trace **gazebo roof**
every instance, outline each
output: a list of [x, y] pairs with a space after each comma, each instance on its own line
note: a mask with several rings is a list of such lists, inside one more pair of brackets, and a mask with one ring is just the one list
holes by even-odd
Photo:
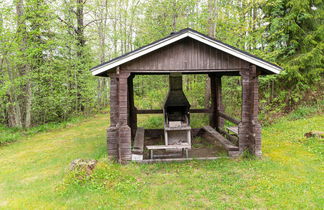
[[258, 57], [241, 50], [205, 35], [194, 30], [189, 28], [188, 28], [172, 33], [168, 36], [164, 38], [151, 43], [147, 45], [130, 52], [106, 62], [96, 66], [91, 69], [93, 75], [98, 76], [102, 76], [106, 72], [126, 63], [150, 53], [159, 49], [166, 46], [188, 37], [200, 42], [238, 58], [255, 65], [265, 70], [271, 74], [278, 74], [281, 72], [282, 68], [272, 63], [266, 61]]

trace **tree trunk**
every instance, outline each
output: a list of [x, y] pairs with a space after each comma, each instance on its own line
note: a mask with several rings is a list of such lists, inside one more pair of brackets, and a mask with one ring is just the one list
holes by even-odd
[[31, 126], [31, 116], [32, 100], [32, 91], [30, 79], [28, 79], [26, 87], [26, 101], [25, 118], [25, 125], [23, 125], [27, 128], [30, 128]]
[[[84, 54], [85, 41], [84, 32], [84, 7], [85, 1], [83, 0], [77, 0], [76, 13], [77, 25], [76, 32], [77, 46], [78, 44], [77, 55], [77, 56], [79, 60], [80, 58], [81, 64], [83, 64]], [[77, 108], [82, 112], [86, 111], [85, 110], [84, 104], [81, 92], [82, 90], [82, 86], [80, 79], [83, 73], [82, 71], [83, 66], [81, 67], [78, 68], [77, 83], [77, 98], [79, 106]]]

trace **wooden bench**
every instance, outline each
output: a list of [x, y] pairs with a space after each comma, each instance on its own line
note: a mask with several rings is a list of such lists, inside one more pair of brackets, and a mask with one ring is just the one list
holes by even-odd
[[203, 129], [205, 132], [219, 142], [222, 146], [222, 147], [228, 151], [238, 151], [238, 147], [236, 146], [224, 137], [214, 129], [210, 126], [204, 126]]
[[188, 149], [191, 149], [191, 145], [189, 144], [183, 144], [179, 145], [149, 145], [145, 147], [149, 150], [150, 154], [150, 159], [153, 159], [154, 157], [153, 151], [155, 150], [170, 149], [181, 149], [183, 153], [184, 150], [185, 152], [186, 158], [188, 158]]
[[135, 137], [134, 139], [134, 143], [132, 152], [137, 154], [141, 154], [143, 153], [144, 145], [144, 128], [140, 127], [138, 127], [136, 131]]

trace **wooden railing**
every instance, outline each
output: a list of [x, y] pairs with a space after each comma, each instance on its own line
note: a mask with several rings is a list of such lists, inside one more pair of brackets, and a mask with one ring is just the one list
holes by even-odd
[[222, 112], [218, 112], [219, 116], [237, 125], [240, 123], [240, 120], [238, 120], [230, 116], [229, 116]]

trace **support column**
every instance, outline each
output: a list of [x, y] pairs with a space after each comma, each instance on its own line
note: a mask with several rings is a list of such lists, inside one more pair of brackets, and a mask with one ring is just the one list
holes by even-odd
[[109, 74], [110, 80], [110, 126], [107, 130], [107, 143], [108, 157], [111, 159], [117, 160], [118, 158], [118, 129], [117, 125], [118, 119], [118, 81], [116, 73], [111, 73]]
[[136, 133], [137, 127], [137, 117], [136, 108], [134, 102], [134, 93], [133, 88], [134, 90], [133, 84], [133, 80], [135, 76], [134, 74], [133, 74], [128, 77], [128, 92], [129, 110], [129, 114], [128, 125], [129, 125], [131, 129], [131, 135], [133, 140], [134, 138]]
[[238, 127], [239, 133], [239, 150], [241, 153], [245, 150], [249, 149], [249, 142], [250, 122], [250, 108], [251, 110], [250, 101], [250, 95], [249, 80], [250, 82], [249, 74], [249, 70], [247, 69], [242, 69], [240, 72], [241, 77], [242, 81], [242, 100], [241, 117], [241, 121]]
[[218, 130], [218, 128], [223, 128], [224, 126], [224, 119], [223, 119], [219, 116], [219, 112], [224, 112], [224, 107], [222, 103], [222, 92], [221, 75], [211, 74], [209, 74], [211, 85], [210, 83], [211, 93], [211, 108], [212, 112], [210, 115], [210, 125]]
[[259, 102], [259, 84], [258, 77], [260, 73], [257, 70], [255, 65], [252, 65], [251, 68], [251, 100], [252, 104], [251, 111], [252, 111], [251, 116], [251, 133], [252, 131], [251, 140], [251, 152], [258, 157], [262, 157], [261, 144], [261, 125], [258, 120]]
[[119, 162], [121, 163], [125, 163], [130, 160], [131, 160], [131, 130], [129, 126], [128, 125], [129, 106], [128, 97], [128, 78], [130, 75], [129, 73], [121, 71], [119, 75], [118, 95], [119, 107], [119, 134]]
[[258, 120], [258, 74], [256, 70], [256, 65], [251, 65], [249, 69], [242, 69], [240, 72], [242, 79], [242, 112], [241, 121], [239, 125], [239, 149], [241, 153], [245, 150], [249, 150], [253, 154], [257, 156], [261, 156], [261, 126]]

